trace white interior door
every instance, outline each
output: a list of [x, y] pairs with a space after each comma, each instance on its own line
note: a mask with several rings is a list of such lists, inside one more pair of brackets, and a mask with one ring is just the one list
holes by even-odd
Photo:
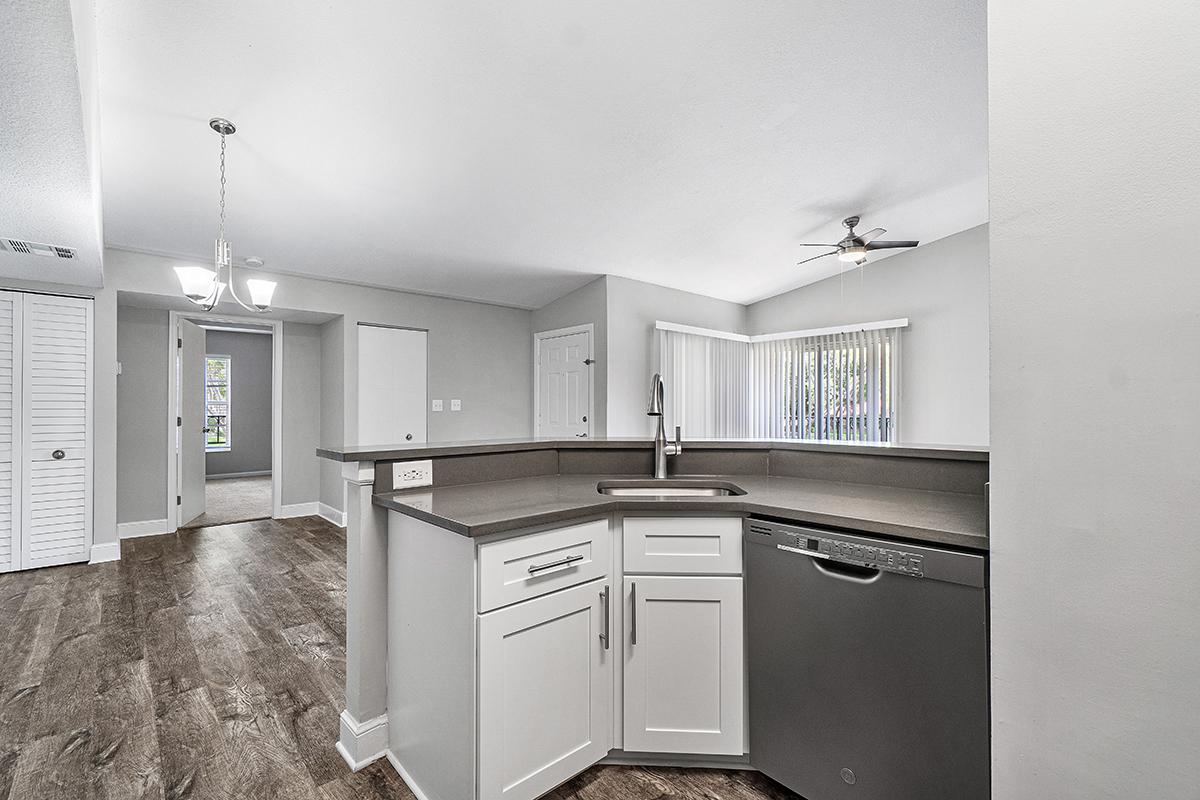
[[19, 536], [21, 512], [20, 464], [21, 376], [20, 361], [22, 324], [21, 319], [22, 304], [21, 295], [9, 292], [0, 292], [0, 573], [19, 568], [20, 554]]
[[91, 419], [93, 303], [88, 299], [25, 294], [23, 314], [23, 449], [22, 569], [89, 560], [92, 542]]
[[743, 593], [741, 577], [626, 576], [625, 597], [631, 601], [624, 675], [624, 727], [623, 744], [625, 751], [738, 755], [744, 750]]
[[357, 443], [367, 445], [382, 445], [427, 442], [427, 332], [358, 323], [357, 327], [358, 339], [358, 402]]
[[205, 380], [206, 334], [203, 328], [186, 320], [179, 320], [177, 359], [179, 395], [178, 403], [177, 448], [179, 455], [179, 509], [178, 526], [186, 525], [205, 512], [206, 451], [205, 446]]
[[591, 403], [590, 376], [590, 334], [584, 331], [540, 339], [538, 349], [538, 390], [539, 394], [537, 436], [557, 438], [581, 438], [590, 435]]

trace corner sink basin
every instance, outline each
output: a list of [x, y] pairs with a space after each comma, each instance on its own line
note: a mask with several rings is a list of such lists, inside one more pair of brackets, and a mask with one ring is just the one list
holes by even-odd
[[745, 495], [745, 491], [734, 484], [725, 481], [684, 479], [639, 479], [635, 480], [612, 480], [600, 481], [597, 485], [597, 491], [602, 494], [616, 496], [673, 497], [704, 497]]

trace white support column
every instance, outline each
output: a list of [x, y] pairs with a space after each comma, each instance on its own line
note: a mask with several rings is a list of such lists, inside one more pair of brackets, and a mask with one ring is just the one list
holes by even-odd
[[372, 504], [374, 462], [344, 462], [342, 469], [347, 489], [347, 545], [346, 708], [341, 715], [340, 737], [336, 748], [355, 772], [385, 754], [388, 744], [386, 693], [387, 625], [387, 511]]

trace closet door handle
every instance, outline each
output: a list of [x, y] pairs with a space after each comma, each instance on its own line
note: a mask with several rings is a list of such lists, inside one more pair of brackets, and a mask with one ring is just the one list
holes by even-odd
[[61, 460], [65, 458], [65, 452], [61, 449], [56, 449], [51, 454], [53, 459], [57, 460]]
[[631, 638], [630, 645], [637, 645], [637, 629], [636, 625], [637, 617], [636, 581], [631, 584], [631, 617], [630, 632]]

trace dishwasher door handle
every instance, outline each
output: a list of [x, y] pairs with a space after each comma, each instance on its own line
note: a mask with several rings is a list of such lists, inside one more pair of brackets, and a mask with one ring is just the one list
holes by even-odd
[[878, 569], [858, 566], [829, 559], [820, 559], [813, 557], [811, 562], [817, 571], [828, 577], [836, 579], [864, 585], [873, 583], [881, 577], [882, 571]]

